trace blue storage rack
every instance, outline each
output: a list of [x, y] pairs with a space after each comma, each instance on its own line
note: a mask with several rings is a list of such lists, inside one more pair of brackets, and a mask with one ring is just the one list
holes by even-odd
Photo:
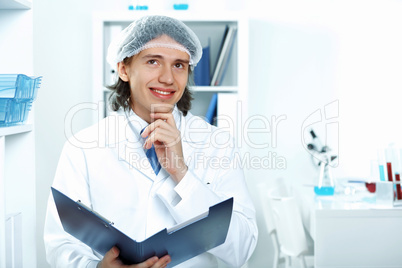
[[26, 121], [33, 102], [36, 98], [38, 90], [41, 84], [42, 77], [31, 77], [21, 74], [0, 74], [0, 127], [3, 127], [24, 124]]

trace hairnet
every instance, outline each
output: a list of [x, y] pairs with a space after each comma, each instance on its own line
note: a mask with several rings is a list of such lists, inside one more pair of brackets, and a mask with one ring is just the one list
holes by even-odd
[[[198, 38], [192, 30], [182, 22], [176, 19], [164, 16], [155, 16], [145, 16], [133, 22], [118, 35], [111, 43], [108, 49], [107, 58], [108, 63], [114, 66], [119, 62], [123, 61], [125, 58], [130, 57], [139, 53], [143, 50], [152, 47], [167, 47], [181, 50], [190, 55], [190, 65], [195, 67], [202, 55], [202, 47]], [[167, 35], [178, 43], [170, 42], [163, 42], [167, 38], [161, 38], [162, 42], [156, 41], [151, 41], [163, 35]]]

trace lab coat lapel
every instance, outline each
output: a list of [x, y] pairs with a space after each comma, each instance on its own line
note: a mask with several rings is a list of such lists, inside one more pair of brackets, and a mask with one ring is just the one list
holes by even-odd
[[[180, 130], [182, 134], [182, 145], [184, 158], [186, 162], [186, 164], [190, 164], [187, 162], [192, 159], [194, 162], [192, 155], [197, 148], [205, 148], [205, 146], [210, 146], [207, 144], [209, 140], [206, 140], [206, 136], [204, 132], [200, 131], [200, 132], [194, 131], [194, 121], [190, 123], [191, 119], [191, 118], [195, 118], [191, 115], [186, 116], [188, 117], [184, 117], [182, 114], [181, 119], [181, 128]], [[190, 137], [189, 135], [188, 128], [189, 128], [188, 124], [191, 124], [192, 131], [192, 135]], [[203, 126], [199, 128], [205, 131], [205, 126]], [[201, 119], [195, 119], [198, 120], [203, 120]], [[189, 120], [187, 119], [190, 118]]]
[[126, 140], [119, 144], [119, 159], [127, 162], [130, 167], [136, 169], [151, 180], [153, 181], [155, 178], [155, 174], [151, 165], [140, 143], [134, 144]]
[[126, 119], [125, 122], [121, 122], [118, 126], [119, 129], [118, 134], [119, 132], [118, 154], [120, 160], [127, 162], [130, 167], [136, 169], [151, 180], [153, 181], [155, 178], [155, 174], [151, 165], [147, 157], [143, 148], [143, 140], [139, 137], [136, 136], [128, 125], [128, 121]]
[[157, 176], [156, 177], [155, 181], [159, 181], [164, 179], [170, 176], [170, 174], [162, 167], [159, 172]]

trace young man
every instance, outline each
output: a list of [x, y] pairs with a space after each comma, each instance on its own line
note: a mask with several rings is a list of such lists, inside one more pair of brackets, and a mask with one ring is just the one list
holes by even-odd
[[[181, 264], [176, 267], [217, 267], [217, 257], [230, 266], [241, 267], [251, 255], [257, 242], [257, 230], [254, 208], [248, 193], [242, 169], [235, 163], [237, 150], [235, 144], [227, 134], [208, 124], [204, 120], [189, 113], [191, 97], [188, 87], [189, 77], [193, 68], [201, 57], [202, 49], [198, 39], [192, 31], [180, 21], [165, 16], [147, 16], [133, 23], [122, 32], [121, 36], [112, 43], [108, 52], [108, 61], [117, 67], [119, 78], [117, 83], [111, 87], [113, 92], [112, 106], [117, 112], [91, 127], [80, 132], [75, 138], [81, 141], [97, 142], [97, 146], [76, 146], [71, 141], [65, 144], [58, 166], [53, 186], [74, 200], [79, 200], [107, 218], [113, 220], [114, 226], [135, 240], [141, 241], [161, 230], [175, 225], [207, 211], [209, 207], [230, 197], [235, 198], [230, 226], [225, 243]], [[126, 266], [119, 261], [119, 251], [115, 246], [103, 257], [63, 231], [52, 196], [48, 206], [44, 237], [48, 261], [54, 267], [97, 267], [101, 268], [118, 267], [165, 267], [171, 259], [168, 255], [161, 258], [154, 257], [141, 264]], [[155, 159], [146, 157], [154, 153]]]

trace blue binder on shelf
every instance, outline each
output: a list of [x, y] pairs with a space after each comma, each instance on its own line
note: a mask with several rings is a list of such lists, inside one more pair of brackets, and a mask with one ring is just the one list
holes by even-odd
[[214, 120], [217, 116], [217, 108], [218, 94], [216, 93], [214, 93], [211, 98], [211, 100], [206, 113], [205, 117], [207, 122], [211, 124], [211, 126], [214, 122]]
[[200, 60], [194, 70], [194, 82], [196, 86], [209, 86], [211, 81], [210, 74], [210, 46], [208, 45], [208, 46], [203, 48], [202, 51], [203, 51], [202, 56]]
[[224, 37], [221, 46], [218, 59], [215, 67], [210, 85], [213, 86], [220, 86], [226, 73], [231, 55], [234, 46], [235, 40], [236, 42], [237, 27], [227, 25], [225, 29]]
[[168, 229], [164, 229], [143, 241], [139, 242], [132, 239], [114, 227], [112, 223], [97, 213], [88, 208], [79, 201], [76, 202], [52, 187], [51, 189], [61, 222], [65, 231], [81, 241], [99, 253], [103, 255], [114, 246], [118, 247], [120, 251], [120, 258], [124, 264], [134, 264], [142, 262], [153, 256], [161, 257], [167, 254], [171, 256], [171, 261], [167, 267], [172, 267], [191, 258], [196, 256], [224, 243], [226, 239], [232, 213], [233, 205], [233, 198], [230, 198], [209, 208], [209, 211], [187, 221]]

